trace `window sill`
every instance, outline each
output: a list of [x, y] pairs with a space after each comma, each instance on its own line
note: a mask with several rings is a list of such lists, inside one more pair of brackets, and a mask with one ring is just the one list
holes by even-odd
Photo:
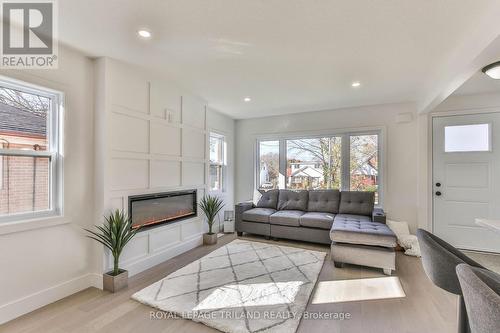
[[216, 195], [222, 195], [220, 196], [226, 195], [227, 192], [226, 191], [218, 190], [208, 190], [209, 194]]
[[71, 222], [68, 218], [61, 216], [50, 216], [30, 219], [26, 220], [10, 222], [4, 222], [0, 223], [0, 235], [29, 231], [42, 228], [51, 227], [59, 225], [67, 224]]

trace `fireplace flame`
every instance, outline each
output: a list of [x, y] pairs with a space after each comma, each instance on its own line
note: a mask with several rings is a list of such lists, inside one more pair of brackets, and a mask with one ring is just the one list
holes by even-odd
[[142, 227], [156, 224], [188, 216], [196, 214], [193, 210], [183, 209], [182, 210], [178, 210], [177, 212], [167, 215], [168, 216], [154, 217], [148, 218], [137, 221], [132, 225], [132, 229], [136, 229], [142, 226]]

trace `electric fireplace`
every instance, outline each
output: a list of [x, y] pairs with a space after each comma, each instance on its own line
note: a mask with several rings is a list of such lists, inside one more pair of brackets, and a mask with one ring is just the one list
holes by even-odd
[[129, 215], [132, 220], [132, 230], [141, 226], [146, 227], [156, 226], [192, 217], [197, 216], [197, 190], [188, 190], [186, 191], [170, 192], [132, 196], [128, 197]]

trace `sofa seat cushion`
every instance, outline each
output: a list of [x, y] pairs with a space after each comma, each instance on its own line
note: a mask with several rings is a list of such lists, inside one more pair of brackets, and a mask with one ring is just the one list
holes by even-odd
[[243, 212], [242, 217], [243, 221], [256, 222], [260, 222], [269, 223], [269, 219], [271, 215], [275, 213], [276, 211], [275, 209], [267, 208], [254, 208]]
[[293, 210], [286, 210], [282, 211], [278, 211], [270, 216], [269, 220], [271, 224], [299, 227], [300, 225], [300, 221], [299, 223], [300, 217], [305, 214], [304, 213], [303, 211]]
[[347, 222], [372, 222], [371, 218], [368, 216], [361, 215], [347, 214], [337, 214], [335, 217], [334, 222], [342, 221]]
[[309, 191], [308, 208], [308, 212], [322, 212], [331, 213], [335, 214], [339, 212], [340, 194], [339, 190], [330, 189], [328, 190], [313, 190]]
[[395, 235], [387, 225], [376, 222], [371, 222], [369, 218], [365, 216], [361, 216], [342, 214], [340, 214], [335, 217], [330, 233], [330, 237], [333, 242], [377, 246], [387, 247], [391, 248], [396, 246], [397, 239]]
[[277, 210], [290, 210], [307, 211], [308, 201], [308, 191], [304, 190], [295, 191], [293, 190], [279, 190], [278, 206]]
[[334, 219], [335, 215], [330, 213], [318, 212], [308, 212], [301, 216], [299, 220], [300, 226], [306, 227], [323, 229], [330, 230], [332, 226]]

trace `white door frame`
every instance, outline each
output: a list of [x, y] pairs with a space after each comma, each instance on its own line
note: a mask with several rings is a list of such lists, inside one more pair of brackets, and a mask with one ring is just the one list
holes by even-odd
[[428, 161], [427, 165], [428, 171], [428, 178], [426, 183], [427, 189], [426, 187], [427, 213], [428, 221], [427, 226], [433, 234], [435, 229], [434, 212], [434, 159], [434, 139], [433, 122], [435, 118], [454, 116], [474, 115], [487, 114], [500, 113], [500, 106], [496, 107], [492, 107], [457, 109], [453, 109], [441, 111], [428, 112], [427, 130], [429, 139], [427, 142], [427, 157]]

